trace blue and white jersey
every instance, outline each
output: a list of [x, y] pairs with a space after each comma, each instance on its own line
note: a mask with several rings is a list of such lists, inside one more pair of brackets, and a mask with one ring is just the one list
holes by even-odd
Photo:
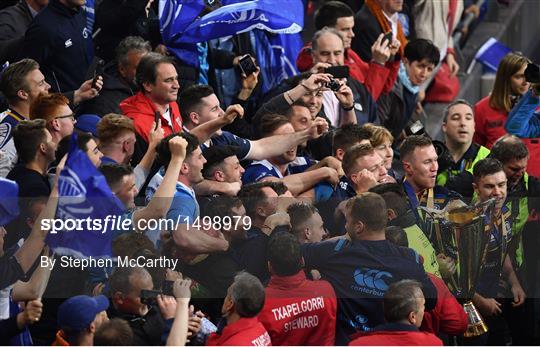
[[[266, 177], [276, 177], [281, 179], [284, 178], [279, 169], [267, 160], [262, 160], [260, 161], [255, 161], [245, 169], [245, 172], [242, 176], [243, 184], [257, 182]], [[296, 159], [288, 164], [285, 176], [305, 172], [310, 167], [316, 163], [315, 161], [306, 157], [297, 157]]]
[[6, 177], [17, 162], [18, 158], [12, 135], [15, 127], [19, 122], [25, 118], [17, 113], [8, 109], [4, 112], [0, 114], [0, 177]]

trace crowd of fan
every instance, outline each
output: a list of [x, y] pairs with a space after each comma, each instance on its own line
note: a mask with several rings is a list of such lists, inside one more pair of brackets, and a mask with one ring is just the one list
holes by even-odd
[[[250, 32], [208, 43], [205, 63], [197, 71], [169, 53], [160, 40], [155, 0], [97, 1], [94, 40], [85, 27], [84, 0], [23, 0], [0, 12], [0, 59], [12, 62], [1, 72], [0, 89], [8, 105], [0, 117], [0, 176], [17, 182], [20, 214], [0, 228], [0, 343], [23, 345], [346, 345], [441, 345], [445, 343], [474, 344], [531, 344], [534, 340], [534, 298], [536, 294], [539, 196], [540, 146], [537, 139], [521, 139], [504, 131], [506, 118], [514, 105], [530, 88], [523, 75], [529, 59], [512, 52], [501, 61], [491, 94], [473, 105], [464, 99], [450, 102], [442, 115], [427, 115], [442, 119], [443, 144], [417, 130], [422, 99], [431, 92], [426, 86], [441, 71], [454, 76], [459, 72], [452, 35], [463, 12], [479, 11], [458, 1], [367, 0], [356, 14], [343, 1], [323, 1], [313, 18], [317, 30], [296, 61], [300, 74], [280, 83], [264, 96], [260, 89], [263, 65], [249, 75], [239, 72], [239, 59], [249, 52]], [[111, 230], [113, 256], [147, 260], [178, 259], [175, 269], [157, 266], [69, 268], [39, 265], [61, 259], [44, 244], [48, 233], [40, 222], [54, 218], [58, 202], [58, 180], [76, 132], [76, 146], [85, 153], [127, 211], [120, 218], [132, 221], [130, 230]], [[442, 209], [452, 201], [483, 202], [496, 198], [494, 217], [485, 223], [490, 241], [472, 301], [489, 327], [488, 333], [475, 338], [464, 338], [468, 320], [464, 310], [448, 286], [459, 269], [455, 256], [435, 250], [420, 206]], [[172, 229], [138, 228], [140, 221], [165, 220], [182, 221]], [[335, 80], [325, 69], [347, 65], [349, 78]], [[98, 77], [90, 76], [94, 53], [107, 63]], [[13, 200], [1, 199], [0, 205], [15, 204]], [[231, 50], [218, 47], [227, 41]]]

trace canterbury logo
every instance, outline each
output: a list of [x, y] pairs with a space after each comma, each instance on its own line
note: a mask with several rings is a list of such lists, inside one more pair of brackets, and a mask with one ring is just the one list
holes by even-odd
[[389, 279], [393, 277], [389, 272], [372, 269], [361, 268], [355, 270], [354, 275], [355, 282], [360, 286], [366, 287], [377, 290], [384, 291], [388, 290], [388, 284], [384, 281], [385, 277]]

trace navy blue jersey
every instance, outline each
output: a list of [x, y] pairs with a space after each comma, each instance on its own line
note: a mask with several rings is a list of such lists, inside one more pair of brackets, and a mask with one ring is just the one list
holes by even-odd
[[508, 253], [508, 246], [512, 238], [512, 223], [510, 210], [505, 206], [503, 206], [502, 214], [504, 220], [506, 233], [503, 235], [502, 221], [498, 218], [495, 224], [491, 223], [487, 219], [485, 230], [490, 232], [490, 239], [488, 243], [487, 251], [482, 265], [482, 269], [476, 285], [476, 291], [481, 295], [487, 298], [496, 298], [498, 293], [501, 276], [505, 257]]
[[[257, 182], [266, 177], [273, 177], [282, 178], [284, 177], [278, 169], [272, 164], [267, 160], [263, 160], [259, 161], [255, 161], [245, 169], [245, 172], [242, 176], [243, 185], [248, 183]], [[301, 173], [305, 171], [316, 162], [306, 157], [297, 157], [296, 159], [288, 164], [287, 170], [285, 176]]]
[[231, 133], [226, 131], [222, 131], [221, 135], [216, 135], [211, 138], [209, 145], [201, 144], [201, 151], [211, 146], [224, 145], [236, 146], [240, 148], [236, 154], [239, 160], [244, 160], [248, 156], [251, 149], [251, 142], [248, 140], [237, 136]]
[[378, 325], [384, 323], [383, 306], [383, 297], [390, 284], [403, 279], [413, 279], [418, 281], [422, 284], [426, 302], [426, 310], [431, 309], [435, 306], [437, 294], [435, 288], [424, 270], [417, 253], [411, 249], [397, 246], [387, 240], [375, 241], [351, 241], [344, 239], [340, 239], [303, 245], [302, 247], [306, 268], [319, 270], [325, 280], [329, 281], [335, 289], [338, 299], [338, 312], [336, 328], [336, 345], [347, 344], [351, 335], [358, 332], [371, 330]]

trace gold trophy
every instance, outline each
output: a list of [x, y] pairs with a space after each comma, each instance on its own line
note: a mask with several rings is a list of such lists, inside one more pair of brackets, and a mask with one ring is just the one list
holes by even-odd
[[489, 229], [486, 230], [485, 220], [491, 220], [485, 216], [492, 213], [495, 200], [493, 199], [474, 206], [468, 206], [463, 203], [457, 204], [450, 204], [443, 210], [434, 210], [421, 207], [426, 213], [426, 227], [437, 252], [452, 256], [456, 261], [458, 268], [455, 274], [449, 281], [448, 285], [464, 303], [464, 308], [468, 318], [468, 326], [464, 337], [472, 337], [482, 335], [488, 331], [487, 326], [472, 302], [472, 298], [475, 292], [475, 286], [480, 273], [487, 249], [490, 236]]

